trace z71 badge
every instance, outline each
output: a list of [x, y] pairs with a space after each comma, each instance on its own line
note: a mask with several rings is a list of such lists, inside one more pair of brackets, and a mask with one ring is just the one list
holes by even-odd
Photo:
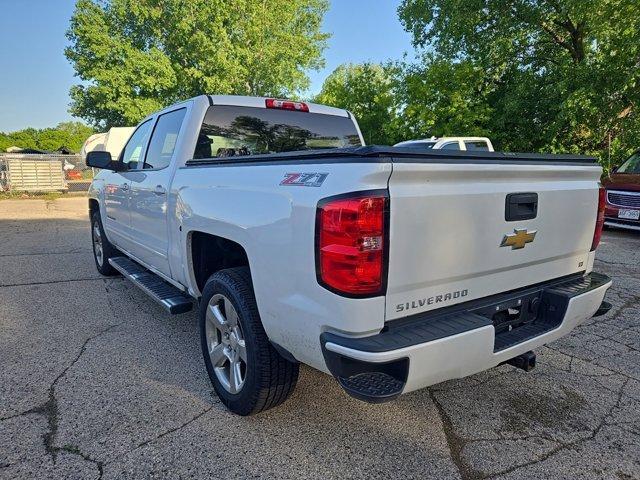
[[284, 180], [280, 181], [280, 185], [291, 186], [314, 187], [320, 187], [328, 176], [328, 173], [317, 173], [286, 173]]

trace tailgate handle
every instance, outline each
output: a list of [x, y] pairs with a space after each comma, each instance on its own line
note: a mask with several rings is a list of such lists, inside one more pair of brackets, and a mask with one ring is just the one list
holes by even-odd
[[505, 207], [505, 221], [514, 221], [534, 219], [537, 215], [538, 201], [538, 194], [534, 192], [528, 192], [524, 193], [511, 193], [506, 196]]

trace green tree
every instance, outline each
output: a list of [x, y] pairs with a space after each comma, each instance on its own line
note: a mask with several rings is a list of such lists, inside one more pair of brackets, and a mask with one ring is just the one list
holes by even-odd
[[323, 64], [322, 54], [328, 35], [320, 31], [323, 16], [328, 7], [326, 0], [78, 0], [67, 35], [71, 43], [65, 52], [83, 83], [71, 88], [71, 113], [101, 127], [134, 124], [152, 111], [182, 99], [204, 93], [282, 96], [292, 96], [308, 87], [307, 70], [320, 68]]
[[407, 30], [412, 33], [414, 46], [426, 49], [439, 59], [455, 65], [466, 62], [482, 73], [482, 86], [475, 101], [482, 101], [492, 112], [483, 125], [503, 148], [516, 150], [527, 149], [594, 153], [605, 159], [610, 138], [615, 161], [619, 161], [637, 145], [640, 122], [638, 107], [640, 99], [640, 4], [635, 0], [522, 0], [511, 2], [495, 0], [404, 0], [399, 8], [400, 18]]
[[392, 68], [370, 63], [362, 64], [345, 64], [338, 67], [328, 76], [324, 82], [320, 93], [314, 98], [315, 102], [349, 110], [354, 114], [358, 122], [365, 141], [369, 144], [389, 144], [394, 143], [393, 130], [396, 107], [393, 89], [394, 85], [393, 76], [394, 72]]
[[83, 144], [89, 136], [93, 134], [94, 130], [90, 127], [80, 122], [73, 121], [71, 122], [63, 122], [52, 128], [37, 129], [29, 128], [9, 133], [0, 133], [0, 152], [4, 152], [8, 148], [14, 146], [27, 149], [33, 149], [49, 151], [55, 151], [63, 147], [75, 152], [79, 152]]
[[0, 153], [5, 152], [7, 148], [12, 147], [11, 140], [8, 134], [1, 132], [0, 133]]
[[455, 63], [425, 55], [421, 63], [397, 65], [396, 73], [396, 92], [398, 104], [403, 106], [402, 114], [397, 116], [394, 123], [395, 136], [402, 139], [414, 139], [435, 136], [483, 136], [489, 134], [487, 124], [493, 113], [492, 109], [486, 101], [486, 84], [483, 71], [471, 62], [465, 61]]
[[48, 128], [39, 131], [37, 135], [37, 148], [44, 150], [56, 150], [64, 146], [74, 152], [79, 152], [86, 139], [95, 132], [92, 128], [80, 122], [74, 121], [60, 123], [54, 128]]

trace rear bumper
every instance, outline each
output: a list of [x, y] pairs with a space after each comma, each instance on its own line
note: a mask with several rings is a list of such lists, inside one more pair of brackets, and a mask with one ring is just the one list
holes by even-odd
[[[399, 395], [447, 380], [468, 376], [493, 367], [519, 355], [564, 336], [582, 322], [598, 313], [612, 280], [602, 274], [592, 273], [585, 276], [552, 282], [469, 303], [459, 308], [429, 315], [420, 315], [391, 322], [382, 332], [374, 336], [359, 338], [346, 337], [331, 333], [324, 333], [321, 337], [322, 348], [328, 368], [348, 393], [363, 400], [377, 402], [389, 400]], [[521, 308], [526, 311], [520, 314], [536, 318], [524, 325], [497, 334], [492, 319], [493, 312], [508, 308]]]

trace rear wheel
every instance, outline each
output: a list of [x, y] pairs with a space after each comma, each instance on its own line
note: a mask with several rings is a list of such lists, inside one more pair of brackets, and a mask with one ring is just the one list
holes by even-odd
[[117, 256], [117, 251], [115, 248], [106, 237], [101, 221], [99, 212], [94, 212], [91, 218], [91, 230], [93, 251], [95, 263], [98, 270], [102, 275], [108, 276], [112, 276], [118, 273], [111, 265], [108, 260], [113, 257]]
[[201, 344], [206, 368], [215, 390], [222, 402], [233, 412], [240, 415], [250, 415], [276, 406], [285, 401], [294, 389], [298, 378], [299, 364], [291, 362], [282, 357], [269, 342], [259, 316], [251, 282], [249, 268], [239, 267], [220, 271], [211, 276], [204, 287], [199, 313]]
[[244, 385], [247, 368], [247, 359], [246, 344], [241, 326], [238, 320], [238, 315], [230, 300], [222, 294], [215, 294], [209, 302], [209, 307], [206, 314], [205, 333], [209, 347], [208, 351], [217, 382], [223, 386], [226, 391], [232, 394], [238, 393]]

